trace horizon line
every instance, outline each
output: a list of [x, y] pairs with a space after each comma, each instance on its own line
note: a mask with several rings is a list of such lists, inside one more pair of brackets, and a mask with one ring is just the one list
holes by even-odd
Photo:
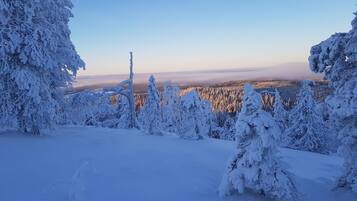
[[[284, 65], [301, 64], [306, 64], [308, 67], [309, 63], [307, 62], [301, 62], [295, 61], [297, 62], [289, 62], [272, 65], [265, 66], [261, 66], [241, 67], [236, 67], [219, 69], [215, 69], [197, 70], [191, 70], [175, 71], [171, 71], [151, 72], [147, 72], [133, 73], [136, 74], [142, 75], [151, 74], [161, 74], [180, 73], [194, 73], [201, 72], [199, 73], [206, 72], [212, 72], [219, 71], [223, 72], [238, 71], [246, 72], [263, 70], [267, 69], [271, 69], [276, 67], [280, 67]], [[76, 78], [81, 77], [87, 77], [106, 76], [124, 76], [130, 74], [128, 73], [115, 73], [113, 74], [95, 74], [81, 75], [77, 75]]]

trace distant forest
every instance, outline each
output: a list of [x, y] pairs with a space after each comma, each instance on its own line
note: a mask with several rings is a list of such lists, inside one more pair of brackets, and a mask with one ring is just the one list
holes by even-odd
[[[281, 80], [267, 80], [265, 81], [234, 81], [218, 84], [209, 85], [205, 84], [199, 85], [201, 84], [186, 86], [181, 86], [181, 95], [185, 94], [193, 89], [197, 90], [201, 98], [208, 100], [212, 103], [213, 110], [216, 112], [230, 113], [231, 115], [235, 115], [236, 111], [240, 111], [243, 97], [243, 89], [244, 83], [248, 82], [252, 83], [256, 90], [262, 94], [263, 106], [265, 110], [270, 111], [272, 110], [274, 102], [274, 92], [277, 88], [283, 99], [285, 108], [289, 109], [296, 104], [296, 95], [300, 87], [301, 81]], [[331, 89], [329, 87], [327, 82], [322, 80], [315, 80], [314, 91], [316, 100], [319, 102], [323, 101], [325, 97], [331, 93]], [[136, 98], [136, 109], [139, 110], [145, 103], [147, 94], [145, 85], [141, 85], [136, 88], [135, 100]], [[162, 90], [162, 82], [159, 86], [160, 93]]]

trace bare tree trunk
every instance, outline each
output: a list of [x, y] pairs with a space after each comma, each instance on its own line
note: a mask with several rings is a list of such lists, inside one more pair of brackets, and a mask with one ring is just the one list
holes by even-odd
[[133, 54], [134, 53], [130, 52], [130, 71], [128, 87], [129, 91], [129, 95], [128, 97], [130, 106], [130, 123], [129, 127], [132, 128], [136, 128], [137, 126], [135, 111], [135, 106], [134, 93], [133, 78], [134, 80], [133, 63]]

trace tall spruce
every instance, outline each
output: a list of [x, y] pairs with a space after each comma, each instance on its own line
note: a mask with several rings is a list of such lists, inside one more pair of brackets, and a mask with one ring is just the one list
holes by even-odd
[[313, 92], [312, 88], [313, 82], [307, 80], [303, 81], [297, 98], [298, 104], [291, 110], [289, 117], [289, 126], [286, 130], [287, 139], [286, 140], [286, 145], [291, 148], [300, 150], [324, 153], [328, 152], [328, 137], [327, 133], [328, 129], [325, 123], [321, 114], [317, 110], [317, 105], [315, 100], [313, 96]]
[[141, 126], [141, 128], [147, 132], [148, 134], [155, 135], [161, 135], [162, 133], [162, 114], [161, 101], [159, 93], [157, 88], [155, 79], [153, 75], [151, 75], [149, 79], [148, 86], [148, 93], [147, 97], [146, 102], [140, 113], [139, 119]]
[[169, 132], [178, 133], [179, 131], [179, 125], [181, 117], [180, 104], [180, 99], [179, 94], [180, 90], [178, 86], [175, 85], [170, 82], [165, 82], [164, 85], [162, 105], [163, 119], [164, 126], [164, 130]]
[[284, 137], [285, 130], [288, 124], [288, 113], [285, 109], [283, 104], [283, 100], [282, 100], [279, 92], [276, 88], [274, 95], [274, 107], [273, 114], [274, 118], [277, 122], [279, 126], [283, 136], [279, 137], [281, 141]]
[[276, 154], [278, 151], [276, 141], [278, 136], [280, 136], [280, 129], [270, 114], [262, 110], [261, 97], [253, 88], [250, 84], [246, 84], [244, 90], [244, 99], [242, 111], [239, 113], [236, 125], [237, 129], [236, 138], [236, 152], [229, 162], [222, 180], [219, 190], [220, 196], [226, 196], [235, 192], [239, 193], [243, 193], [247, 190], [272, 199], [277, 200], [291, 201], [298, 200], [298, 195], [295, 186], [288, 173], [282, 167]]

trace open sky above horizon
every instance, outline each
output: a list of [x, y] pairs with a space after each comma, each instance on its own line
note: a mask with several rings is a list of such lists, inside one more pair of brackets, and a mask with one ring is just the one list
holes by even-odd
[[101, 0], [73, 0], [74, 6], [73, 12], [75, 17], [71, 19], [70, 26], [72, 33], [71, 38], [81, 56], [87, 65], [85, 71], [80, 70], [79, 75], [124, 74], [128, 72], [128, 51], [134, 51], [135, 72], [140, 73], [165, 72], [261, 67], [293, 62], [307, 62], [310, 47], [325, 39], [335, 32], [347, 32], [351, 27], [350, 23], [354, 17], [353, 13], [357, 9], [355, 0], [272, 0], [266, 1], [254, 0]]

